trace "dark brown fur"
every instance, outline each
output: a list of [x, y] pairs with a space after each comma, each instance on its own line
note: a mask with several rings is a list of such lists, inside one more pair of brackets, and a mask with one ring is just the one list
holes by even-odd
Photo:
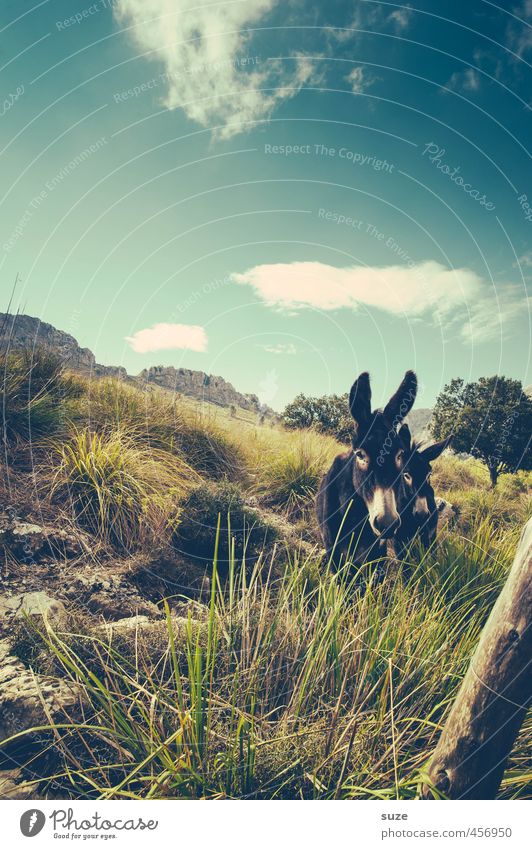
[[[400, 524], [399, 507], [405, 495], [400, 460], [403, 445], [395, 430], [413, 406], [417, 389], [417, 381], [414, 372], [407, 372], [399, 388], [383, 410], [371, 411], [371, 392], [368, 372], [361, 374], [352, 386], [350, 396], [350, 410], [356, 425], [356, 432], [351, 450], [337, 456], [322, 481], [317, 500], [317, 514], [328, 560], [335, 569], [348, 560], [356, 566], [377, 558], [385, 553], [385, 540], [396, 532]], [[378, 495], [382, 506], [375, 509], [375, 500]]]

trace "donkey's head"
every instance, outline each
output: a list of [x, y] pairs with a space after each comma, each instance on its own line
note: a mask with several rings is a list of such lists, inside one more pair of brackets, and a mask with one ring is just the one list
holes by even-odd
[[403, 476], [409, 496], [408, 500], [414, 515], [418, 521], [426, 520], [436, 508], [434, 493], [430, 480], [432, 469], [431, 463], [441, 455], [451, 442], [453, 436], [422, 449], [412, 440], [410, 431], [407, 425], [403, 424], [399, 430], [399, 436], [405, 448], [405, 454]]
[[372, 412], [370, 381], [368, 372], [362, 373], [352, 386], [349, 400], [351, 413], [356, 425], [356, 433], [353, 439], [353, 482], [356, 492], [364, 501], [368, 511], [371, 528], [377, 536], [390, 537], [396, 532], [400, 524], [398, 501], [403, 488], [403, 468], [405, 448], [397, 433], [397, 427], [413, 406], [417, 390], [417, 377], [412, 371], [408, 371], [398, 389], [383, 409]]

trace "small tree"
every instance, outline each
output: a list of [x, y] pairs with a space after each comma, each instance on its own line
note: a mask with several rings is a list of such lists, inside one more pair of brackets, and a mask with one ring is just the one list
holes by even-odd
[[322, 432], [330, 434], [342, 442], [349, 442], [354, 429], [353, 421], [349, 413], [347, 395], [331, 395], [315, 398], [300, 394], [286, 407], [282, 415], [282, 421], [285, 426], [291, 428], [309, 428], [314, 427]]
[[452, 448], [459, 452], [466, 452], [482, 460], [488, 469], [492, 486], [496, 485], [500, 474], [514, 472], [519, 469], [530, 470], [532, 466], [531, 436], [532, 428], [532, 401], [524, 392], [520, 381], [500, 376], [494, 376], [465, 384], [461, 378], [453, 379], [444, 389], [437, 400], [430, 426], [433, 435], [437, 440], [453, 434]]

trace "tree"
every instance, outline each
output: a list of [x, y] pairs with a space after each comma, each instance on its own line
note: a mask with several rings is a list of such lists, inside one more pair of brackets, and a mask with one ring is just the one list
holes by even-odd
[[287, 406], [282, 414], [282, 423], [289, 428], [309, 428], [314, 427], [322, 432], [330, 434], [342, 442], [349, 443], [354, 429], [354, 425], [348, 409], [348, 398], [347, 394], [341, 396], [331, 395], [315, 398], [300, 394]]
[[494, 376], [466, 384], [461, 378], [453, 379], [444, 389], [437, 400], [430, 426], [433, 435], [437, 440], [453, 434], [452, 448], [459, 452], [466, 452], [482, 460], [488, 469], [492, 486], [495, 487], [500, 474], [532, 469], [531, 435], [532, 431], [532, 401], [524, 392], [520, 381], [500, 376]]

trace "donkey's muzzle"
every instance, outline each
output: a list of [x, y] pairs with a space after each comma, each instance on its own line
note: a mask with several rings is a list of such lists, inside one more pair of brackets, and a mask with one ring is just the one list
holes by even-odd
[[401, 520], [397, 508], [395, 494], [392, 488], [379, 486], [375, 488], [371, 498], [366, 501], [370, 518], [370, 524], [375, 534], [384, 539], [392, 537], [400, 526]]
[[401, 518], [398, 516], [390, 520], [387, 516], [378, 516], [374, 518], [372, 525], [375, 531], [381, 539], [389, 539], [393, 537], [401, 525]]

